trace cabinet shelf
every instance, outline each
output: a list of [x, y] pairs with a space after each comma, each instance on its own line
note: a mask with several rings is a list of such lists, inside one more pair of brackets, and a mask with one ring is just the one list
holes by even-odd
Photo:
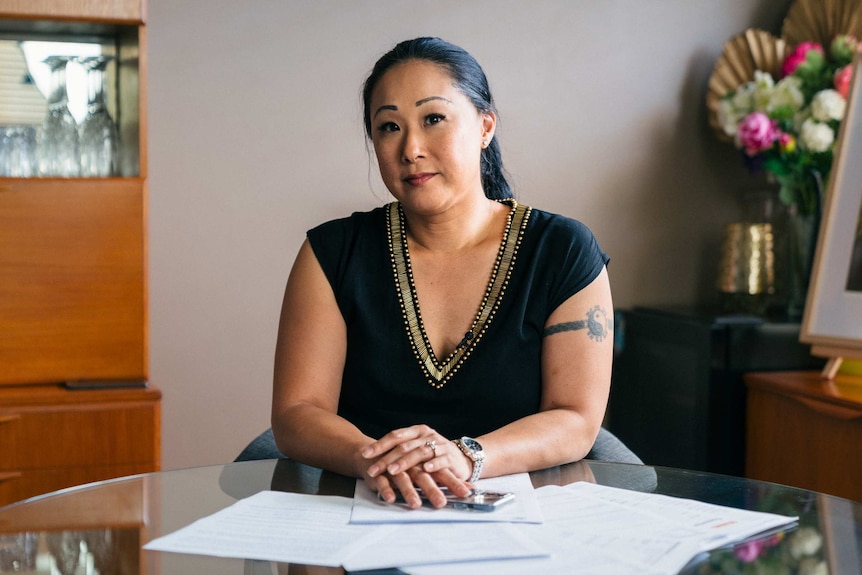
[[[0, 124], [23, 124], [38, 127], [47, 110], [45, 96], [24, 77], [34, 77], [41, 65], [31, 62], [28, 69], [22, 48], [17, 47], [20, 42], [49, 42], [95, 44], [101, 45], [101, 53], [115, 58], [106, 71], [105, 93], [108, 110], [117, 125], [120, 143], [120, 149], [117, 164], [118, 173], [125, 178], [146, 174], [145, 117], [141, 114], [145, 108], [145, 63], [142, 58], [145, 53], [145, 28], [141, 26], [79, 22], [36, 21], [4, 19], [4, 12], [0, 8], [0, 40], [9, 70], [0, 75]], [[70, 102], [77, 98], [79, 114], [84, 115], [86, 103], [86, 86], [81, 80], [74, 86], [70, 77], [69, 91]], [[69, 52], [61, 44], [56, 47], [58, 54], [81, 54], [75, 51]]]

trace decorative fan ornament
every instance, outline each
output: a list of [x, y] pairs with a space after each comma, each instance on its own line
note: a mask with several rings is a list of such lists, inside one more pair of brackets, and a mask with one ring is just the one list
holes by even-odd
[[756, 70], [770, 73], [775, 78], [780, 77], [781, 68], [786, 54], [786, 41], [765, 31], [756, 29], [749, 29], [727, 41], [710, 77], [706, 100], [710, 124], [721, 141], [730, 141], [731, 139], [724, 131], [718, 119], [718, 108], [722, 98], [734, 91], [740, 86], [754, 80]]
[[833, 39], [838, 34], [849, 34], [854, 36], [858, 39], [862, 39], [862, 2], [858, 0], [796, 0], [790, 8], [782, 26], [782, 38], [792, 47], [806, 41], [817, 42], [827, 51]]

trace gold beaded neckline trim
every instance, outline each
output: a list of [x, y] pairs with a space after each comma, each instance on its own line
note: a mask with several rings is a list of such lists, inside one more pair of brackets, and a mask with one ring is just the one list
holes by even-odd
[[437, 360], [433, 352], [421, 318], [407, 243], [406, 223], [400, 203], [394, 202], [387, 205], [388, 225], [388, 240], [393, 271], [403, 317], [414, 354], [419, 362], [429, 384], [436, 389], [441, 389], [454, 375], [479, 342], [496, 314], [507, 286], [531, 211], [530, 207], [518, 204], [514, 199], [500, 201], [511, 205], [506, 228], [483, 300], [470, 328], [462, 341], [450, 355], [442, 361]]

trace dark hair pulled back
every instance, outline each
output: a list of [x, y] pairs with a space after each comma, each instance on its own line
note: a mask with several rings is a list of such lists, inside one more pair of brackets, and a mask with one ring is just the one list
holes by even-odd
[[[461, 48], [438, 38], [430, 37], [421, 37], [401, 42], [378, 60], [364, 84], [363, 91], [364, 121], [367, 136], [371, 138], [372, 134], [370, 100], [375, 87], [384, 74], [395, 66], [410, 60], [423, 60], [431, 62], [444, 68], [453, 80], [454, 85], [469, 99], [479, 112], [497, 113], [485, 73], [475, 59], [467, 52]], [[513, 197], [511, 188], [504, 174], [499, 143], [495, 135], [488, 146], [481, 151], [481, 177], [484, 194], [491, 199], [503, 199]]]

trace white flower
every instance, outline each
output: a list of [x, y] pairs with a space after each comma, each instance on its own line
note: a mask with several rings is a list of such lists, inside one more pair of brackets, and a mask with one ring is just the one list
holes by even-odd
[[756, 69], [755, 76], [753, 94], [753, 103], [755, 111], [766, 111], [772, 97], [775, 84], [772, 76], [768, 73]]
[[738, 125], [744, 118], [755, 110], [755, 95], [756, 87], [755, 82], [749, 82], [740, 86], [731, 94], [720, 101], [717, 111], [717, 119], [725, 134], [733, 138], [736, 136]]
[[736, 111], [743, 117], [754, 110], [754, 99], [755, 85], [752, 81], [737, 88], [730, 100], [731, 104]]
[[825, 562], [812, 557], [807, 557], [800, 561], [798, 573], [801, 575], [829, 575], [829, 569]]
[[831, 89], [827, 89], [816, 93], [812, 100], [811, 106], [813, 118], [824, 122], [831, 120], [840, 120], [843, 118], [846, 106], [845, 99], [836, 91]]
[[790, 537], [790, 552], [793, 557], [797, 559], [802, 557], [811, 556], [818, 552], [822, 545], [822, 537], [818, 531], [811, 527], [802, 527]]
[[824, 152], [830, 149], [834, 141], [835, 137], [833, 130], [826, 124], [820, 123], [809, 118], [802, 123], [799, 140], [801, 147], [814, 152]]
[[802, 83], [801, 79], [795, 76], [787, 76], [777, 83], [767, 106], [767, 110], [771, 112], [777, 108], [788, 108], [794, 112], [800, 111], [804, 103], [804, 97], [800, 88]]
[[723, 130], [726, 135], [733, 138], [737, 135], [738, 126], [746, 114], [734, 107], [730, 99], [725, 99], [720, 101], [717, 111], [717, 119]]

